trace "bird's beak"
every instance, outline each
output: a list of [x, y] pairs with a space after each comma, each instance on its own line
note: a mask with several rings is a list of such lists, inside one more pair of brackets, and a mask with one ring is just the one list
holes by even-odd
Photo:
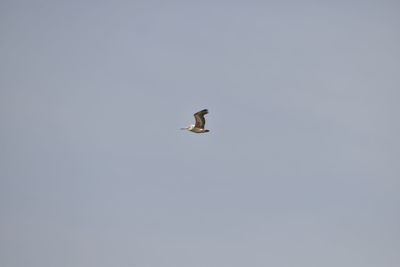
[[179, 128], [182, 130], [186, 130], [188, 128]]

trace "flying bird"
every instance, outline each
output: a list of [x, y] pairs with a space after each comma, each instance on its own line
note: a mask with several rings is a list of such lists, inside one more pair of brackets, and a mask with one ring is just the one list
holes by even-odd
[[190, 125], [184, 128], [181, 128], [182, 130], [186, 130], [191, 131], [195, 133], [202, 133], [209, 132], [209, 130], [205, 129], [205, 120], [204, 115], [208, 114], [208, 110], [206, 109], [204, 109], [194, 114], [195, 119], [195, 123], [194, 125]]

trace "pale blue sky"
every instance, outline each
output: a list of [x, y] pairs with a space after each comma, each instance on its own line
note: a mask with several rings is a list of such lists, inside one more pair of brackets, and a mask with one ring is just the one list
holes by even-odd
[[[90, 266], [185, 267], [396, 267], [400, 266], [400, 166], [399, 161], [400, 5], [397, 1], [272, 1], [64, 1], [39, 1], [3, 0], [0, 4], [0, 266], [5, 267], [86, 267]], [[212, 132], [202, 135], [178, 130], [193, 122], [193, 112], [208, 107], [207, 127]]]

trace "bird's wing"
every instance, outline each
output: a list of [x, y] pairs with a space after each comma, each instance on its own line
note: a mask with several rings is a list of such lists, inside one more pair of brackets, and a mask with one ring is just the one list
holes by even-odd
[[204, 129], [205, 124], [205, 120], [204, 115], [209, 113], [207, 109], [203, 109], [205, 110], [202, 110], [194, 114], [195, 120], [196, 120], [195, 125], [196, 128], [199, 128]]

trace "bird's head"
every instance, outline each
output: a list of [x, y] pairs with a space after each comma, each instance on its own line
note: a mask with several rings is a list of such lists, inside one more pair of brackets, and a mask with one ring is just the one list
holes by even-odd
[[181, 130], [189, 130], [189, 131], [193, 129], [195, 126], [196, 125], [190, 125], [184, 128], [181, 128]]

